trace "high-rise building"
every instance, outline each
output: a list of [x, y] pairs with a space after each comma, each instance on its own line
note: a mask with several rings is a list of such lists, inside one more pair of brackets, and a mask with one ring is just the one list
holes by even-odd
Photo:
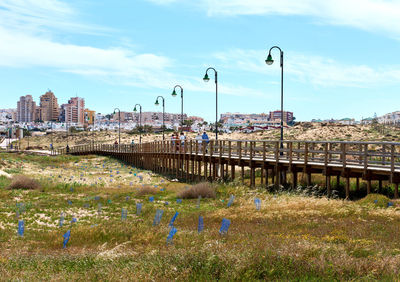
[[54, 94], [51, 90], [48, 90], [44, 95], [40, 96], [40, 104], [41, 112], [40, 110], [41, 117], [40, 115], [40, 120], [45, 121], [57, 121], [59, 116], [59, 108], [58, 104], [57, 99]]
[[65, 122], [72, 123], [74, 123], [82, 125], [85, 123], [85, 103], [84, 98], [74, 97], [68, 101], [68, 104], [63, 104], [62, 106], [64, 113], [65, 118]]
[[25, 96], [21, 96], [19, 101], [17, 103], [17, 121], [20, 122], [32, 122], [35, 120], [36, 104], [33, 100], [32, 96], [31, 95], [27, 95]]
[[[287, 123], [291, 123], [294, 119], [293, 118], [293, 112], [285, 111], [283, 112], [283, 121]], [[278, 111], [273, 111], [269, 113], [269, 116], [270, 120], [281, 120], [281, 117], [282, 115], [280, 110], [276, 110]]]

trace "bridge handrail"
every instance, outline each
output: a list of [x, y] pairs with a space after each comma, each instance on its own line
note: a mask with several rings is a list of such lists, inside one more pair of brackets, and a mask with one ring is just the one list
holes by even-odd
[[[156, 141], [139, 144], [98, 144], [94, 143], [83, 145], [71, 146], [68, 153], [96, 153], [96, 151], [104, 151], [114, 153], [135, 153], [154, 154], [165, 153], [202, 155], [215, 158], [228, 156], [234, 158], [256, 160], [275, 159], [280, 161], [287, 160], [290, 164], [294, 161], [302, 161], [306, 165], [311, 162], [320, 162], [318, 163], [341, 165], [344, 169], [348, 165], [356, 165], [363, 166], [365, 171], [370, 167], [382, 167], [386, 168], [390, 167], [392, 174], [396, 170], [400, 169], [400, 143], [394, 142], [378, 142], [374, 141], [370, 142], [358, 141], [318, 141], [284, 140], [282, 143], [278, 140], [209, 140], [209, 144], [202, 140], [186, 140], [182, 146], [179, 140], [173, 141], [168, 140], [164, 141]], [[63, 154], [67, 153], [65, 148], [54, 151], [57, 154]]]

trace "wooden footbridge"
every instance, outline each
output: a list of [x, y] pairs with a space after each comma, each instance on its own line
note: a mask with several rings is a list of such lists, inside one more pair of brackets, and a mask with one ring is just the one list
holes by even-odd
[[[400, 143], [378, 142], [294, 141], [262, 141], [240, 140], [212, 140], [208, 143], [191, 140], [182, 144], [171, 141], [158, 141], [149, 143], [130, 145], [118, 145], [94, 144], [71, 147], [68, 153], [75, 155], [93, 154], [111, 156], [140, 168], [147, 169], [162, 174], [167, 174], [188, 181], [193, 181], [225, 179], [235, 179], [237, 172], [244, 179], [245, 169], [250, 171], [250, 186], [256, 186], [256, 173], [261, 176], [260, 185], [269, 185], [269, 179], [274, 185], [288, 184], [289, 177], [294, 188], [298, 185], [298, 173], [304, 175], [306, 184], [311, 186], [313, 173], [325, 176], [328, 195], [332, 193], [331, 182], [331, 177], [337, 177], [337, 184], [342, 176], [345, 180], [345, 192], [346, 198], [350, 198], [350, 179], [355, 177], [357, 190], [360, 186], [360, 179], [366, 182], [367, 193], [371, 193], [371, 181], [378, 181], [381, 189], [383, 180], [394, 184], [394, 197], [398, 198], [398, 186], [400, 182]], [[54, 154], [67, 154], [66, 149], [54, 151]]]

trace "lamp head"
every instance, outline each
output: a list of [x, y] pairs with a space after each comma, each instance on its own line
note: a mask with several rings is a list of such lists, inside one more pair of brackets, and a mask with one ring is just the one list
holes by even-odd
[[272, 58], [271, 54], [270, 53], [265, 61], [267, 65], [272, 65], [274, 61]]
[[210, 80], [208, 74], [206, 73], [203, 79], [204, 82], [208, 82]]
[[176, 90], [174, 89], [172, 93], [172, 96], [175, 97], [177, 96]]
[[135, 106], [133, 110], [135, 113], [137, 111], [136, 106]]
[[159, 105], [158, 98], [155, 103], [156, 107], [157, 106]]

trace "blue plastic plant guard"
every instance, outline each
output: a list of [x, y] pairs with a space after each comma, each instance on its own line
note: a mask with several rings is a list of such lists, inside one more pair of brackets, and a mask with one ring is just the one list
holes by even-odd
[[174, 221], [175, 221], [179, 213], [177, 211], [172, 218], [169, 224], [169, 227], [172, 227], [174, 225]]
[[198, 233], [202, 232], [204, 229], [204, 221], [202, 216], [199, 216], [198, 225]]
[[230, 224], [231, 223], [230, 220], [223, 218], [220, 230], [219, 231], [220, 234], [227, 234]]
[[167, 244], [172, 243], [173, 238], [177, 231], [178, 230], [174, 227], [172, 227], [170, 231], [168, 236], [167, 237]]

